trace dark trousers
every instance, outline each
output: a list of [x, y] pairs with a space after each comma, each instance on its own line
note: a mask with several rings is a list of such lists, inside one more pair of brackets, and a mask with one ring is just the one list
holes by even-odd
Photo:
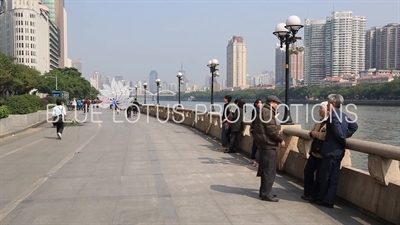
[[259, 174], [261, 177], [261, 183], [259, 193], [260, 198], [273, 198], [272, 187], [274, 183], [276, 174], [276, 149], [258, 148], [260, 155]]
[[304, 196], [306, 196], [316, 198], [319, 192], [319, 181], [320, 169], [322, 158], [315, 157], [311, 153], [304, 168]]
[[240, 132], [231, 132], [230, 134], [229, 147], [229, 151], [234, 151], [236, 150], [237, 146], [239, 143], [239, 136]]
[[257, 148], [258, 150], [257, 146], [253, 140], [252, 151], [251, 156], [251, 160], [252, 159], [258, 161], [260, 161], [258, 159], [256, 160], [256, 158]]
[[227, 147], [229, 146], [230, 134], [229, 130], [230, 128], [228, 123], [226, 122], [225, 121], [222, 125], [221, 134], [222, 146]]
[[61, 133], [62, 135], [64, 128], [64, 122], [60, 122], [55, 124], [56, 126], [56, 133]]
[[338, 184], [340, 169], [341, 158], [329, 157], [325, 158], [322, 158], [319, 180], [320, 184], [320, 190], [318, 196], [318, 200], [322, 201], [324, 203], [333, 205], [335, 200], [336, 192]]

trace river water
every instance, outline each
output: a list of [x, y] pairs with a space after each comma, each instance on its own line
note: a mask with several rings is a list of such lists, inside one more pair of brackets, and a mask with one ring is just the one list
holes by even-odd
[[[353, 136], [353, 138], [374, 142], [398, 146], [400, 146], [400, 107], [392, 106], [364, 106], [348, 105], [343, 108], [343, 110], [351, 119], [356, 121], [359, 127], [357, 132]], [[314, 124], [314, 120], [318, 120], [318, 113], [319, 107], [312, 104], [298, 104], [297, 107], [293, 105], [291, 107], [291, 115], [294, 123], [301, 125], [303, 129], [311, 129]], [[367, 171], [368, 170], [367, 159], [367, 154], [352, 151], [352, 163], [353, 167]], [[202, 111], [209, 110], [210, 106], [209, 102], [182, 101], [183, 108], [193, 109], [197, 109]], [[160, 104], [164, 106], [169, 105], [171, 107], [178, 103], [175, 101], [160, 101]], [[251, 106], [246, 107], [245, 120], [250, 120], [251, 116]], [[280, 119], [283, 121], [284, 109], [283, 107], [278, 109]], [[223, 102], [217, 102], [215, 105], [223, 106]], [[156, 102], [148, 101], [148, 104], [153, 104]], [[215, 106], [216, 111], [219, 111], [219, 107]]]

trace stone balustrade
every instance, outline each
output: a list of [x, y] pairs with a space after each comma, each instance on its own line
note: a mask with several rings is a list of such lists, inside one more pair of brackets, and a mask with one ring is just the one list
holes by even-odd
[[[349, 138], [347, 144], [347, 149], [345, 155], [342, 161], [340, 178], [337, 192], [337, 196], [355, 205], [368, 213], [392, 223], [396, 224], [400, 224], [400, 172], [399, 168], [400, 152], [400, 147], [371, 142]], [[278, 170], [283, 171], [299, 179], [303, 179], [303, 170], [308, 157], [312, 141], [308, 134], [309, 130], [303, 130], [300, 125], [283, 125], [282, 130], [287, 147], [277, 149], [277, 166]], [[215, 112], [203, 112], [190, 109], [176, 108], [170, 108], [162, 106], [148, 105], [144, 105], [140, 107], [141, 113], [156, 117], [161, 121], [169, 121], [182, 124], [193, 127], [209, 135], [221, 139], [221, 123], [220, 114]], [[368, 172], [363, 171], [352, 167], [350, 150], [356, 151], [368, 154]], [[253, 142], [250, 132], [250, 124], [246, 124], [242, 133], [240, 148], [245, 153], [250, 154]]]

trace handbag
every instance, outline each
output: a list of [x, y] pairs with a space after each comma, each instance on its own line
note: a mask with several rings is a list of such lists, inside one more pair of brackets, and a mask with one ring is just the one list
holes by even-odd
[[316, 153], [320, 153], [323, 145], [324, 141], [320, 140], [316, 138], [314, 138], [311, 145], [311, 152]]

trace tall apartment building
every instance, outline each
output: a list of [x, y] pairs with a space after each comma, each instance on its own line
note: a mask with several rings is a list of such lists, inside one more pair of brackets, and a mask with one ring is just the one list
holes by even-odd
[[3, 6], [3, 12], [0, 16], [0, 46], [0, 50], [5, 54], [16, 58], [16, 63], [21, 63], [36, 69], [43, 74], [53, 68], [59, 67], [56, 60], [58, 53], [58, 31], [50, 19], [49, 8], [44, 5], [42, 5], [40, 0], [22, 1], [16, 1], [6, 0], [2, 2]]
[[[289, 51], [290, 56], [289, 57], [289, 74], [290, 78], [297, 80], [301, 80], [305, 77], [303, 76], [304, 72], [304, 52], [302, 51], [297, 50], [300, 49], [304, 49], [304, 47], [295, 45], [297, 46], [290, 47], [292, 48]], [[279, 86], [284, 85], [286, 81], [286, 52], [285, 48], [280, 48], [279, 44], [276, 45], [275, 60], [275, 61], [276, 84]]]
[[158, 79], [158, 75], [157, 71], [153, 70], [149, 73], [149, 75], [148, 90], [152, 93], [156, 93], [157, 91], [157, 86], [155, 82], [156, 79]]
[[67, 14], [65, 8], [65, 4], [64, 0], [41, 0], [42, 3], [48, 7], [49, 7], [50, 16], [50, 20], [56, 25], [59, 30], [59, 38], [60, 48], [59, 65], [62, 69], [63, 68], [67, 65], [68, 56], [67, 47]]
[[72, 63], [72, 67], [76, 68], [78, 71], [82, 73], [82, 63], [81, 59], [75, 59], [77, 60], [73, 60]]
[[365, 43], [366, 21], [366, 17], [362, 16], [353, 16], [351, 11], [345, 11], [341, 12], [332, 12], [332, 15], [325, 20], [315, 20], [305, 19], [304, 36], [305, 51], [304, 60], [304, 70], [305, 84], [310, 85], [319, 85], [320, 80], [328, 76], [336, 76], [346, 74], [354, 74], [365, 69]]
[[400, 68], [400, 25], [396, 23], [392, 23], [382, 27], [373, 27], [366, 32], [366, 49], [365, 53], [366, 69], [375, 68], [379, 70], [394, 69]]
[[246, 47], [243, 37], [239, 36], [233, 36], [233, 38], [228, 41], [227, 50], [227, 87], [245, 87], [246, 85], [247, 66]]
[[90, 82], [92, 86], [93, 87], [97, 90], [99, 90], [103, 88], [102, 85], [102, 81], [101, 77], [102, 77], [100, 73], [96, 71], [93, 75], [93, 76], [90, 80]]
[[275, 55], [275, 65], [276, 85], [281, 86], [283, 86], [285, 83], [285, 48], [281, 48], [280, 45], [281, 44], [276, 44]]

